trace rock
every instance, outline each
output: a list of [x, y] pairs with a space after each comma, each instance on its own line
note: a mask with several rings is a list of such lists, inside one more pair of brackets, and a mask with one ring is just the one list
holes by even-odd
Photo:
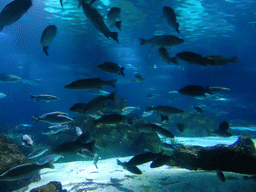
[[47, 184], [33, 189], [29, 192], [65, 192], [68, 190], [62, 190], [62, 187], [61, 182], [56, 181], [52, 181]]

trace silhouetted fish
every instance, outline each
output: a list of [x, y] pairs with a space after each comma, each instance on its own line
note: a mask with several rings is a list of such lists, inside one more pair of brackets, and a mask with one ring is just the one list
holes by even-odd
[[47, 56], [49, 56], [48, 51], [48, 47], [51, 42], [52, 42], [55, 37], [57, 33], [57, 27], [54, 25], [50, 25], [46, 27], [43, 32], [41, 36], [41, 45], [43, 49], [43, 50]]

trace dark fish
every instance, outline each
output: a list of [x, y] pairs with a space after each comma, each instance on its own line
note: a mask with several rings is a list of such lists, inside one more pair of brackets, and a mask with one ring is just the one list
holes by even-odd
[[199, 107], [194, 105], [194, 109], [198, 112], [201, 113], [203, 113], [203, 110]]
[[103, 115], [100, 119], [94, 120], [94, 125], [96, 125], [100, 123], [103, 124], [113, 124], [117, 123], [124, 122], [126, 121], [126, 117], [118, 114], [112, 114], [108, 115]]
[[207, 66], [209, 61], [205, 58], [202, 55], [191, 52], [186, 51], [184, 52], [179, 53], [175, 56], [182, 60], [190, 64], [198, 65]]
[[205, 58], [207, 59], [208, 63], [208, 65], [214, 66], [227, 65], [230, 63], [238, 63], [237, 58], [238, 57], [234, 57], [230, 59], [228, 59], [222, 56], [206, 56]]
[[78, 140], [72, 141], [68, 141], [61, 144], [52, 150], [52, 153], [57, 154], [69, 154], [78, 153], [76, 152], [83, 150], [81, 149], [86, 149], [90, 151], [91, 153], [93, 150], [93, 148], [95, 144], [95, 140], [88, 143], [86, 143], [82, 142], [80, 138], [76, 139]]
[[167, 116], [165, 116], [161, 114], [161, 122], [166, 121], [170, 120], [169, 119], [169, 117]]
[[146, 152], [148, 153], [144, 153], [142, 154], [136, 155], [130, 159], [127, 163], [127, 165], [133, 165], [135, 166], [144, 164], [149, 162], [152, 161], [158, 157], [160, 157], [162, 154], [162, 152], [158, 153]]
[[168, 114], [173, 114], [184, 113], [185, 111], [179, 109], [174, 107], [166, 106], [149, 107], [148, 107], [146, 105], [146, 112], [154, 110], [152, 111], [155, 111]]
[[109, 23], [111, 27], [116, 26], [120, 31], [121, 29], [121, 22], [123, 21], [116, 21], [119, 17], [120, 19], [120, 15], [121, 9], [117, 7], [112, 7], [109, 11], [107, 15], [108, 23]]
[[78, 103], [76, 104], [72, 107], [70, 109], [71, 112], [75, 112], [81, 114], [79, 115], [90, 114], [95, 113], [104, 108], [109, 101], [115, 101], [116, 97], [116, 91], [115, 91], [107, 96], [103, 96], [101, 95], [92, 100], [87, 103]]
[[18, 82], [22, 80], [21, 78], [15, 75], [7, 73], [0, 73], [0, 83], [14, 83]]
[[55, 96], [49, 95], [44, 94], [36, 95], [31, 94], [31, 99], [36, 99], [38, 101], [45, 101], [49, 102], [50, 101], [54, 101], [59, 100], [59, 98]]
[[6, 5], [0, 13], [0, 32], [2, 31], [4, 27], [12, 24], [19, 20], [29, 9], [32, 5], [32, 0], [13, 0], [13, 1]]
[[74, 81], [65, 86], [64, 88], [73, 90], [77, 90], [94, 89], [102, 89], [103, 86], [112, 86], [110, 87], [116, 88], [115, 84], [117, 80], [118, 79], [115, 79], [107, 81], [102, 80], [99, 78], [92, 78], [88, 79], [83, 79]]
[[173, 57], [173, 58], [170, 57], [168, 52], [166, 48], [162, 47], [158, 49], [158, 55], [164, 62], [169, 63], [167, 64], [173, 63], [177, 65], [179, 65], [177, 61], [177, 57]]
[[142, 174], [141, 170], [137, 167], [134, 165], [127, 165], [127, 162], [123, 162], [123, 163], [119, 160], [117, 158], [117, 165], [120, 165], [125, 169], [130, 172], [134, 174]]
[[218, 129], [220, 131], [228, 131], [229, 127], [229, 123], [227, 121], [223, 121], [225, 122], [220, 123]]
[[154, 132], [164, 137], [173, 138], [174, 138], [174, 135], [169, 131], [157, 125], [149, 123], [145, 123], [147, 124], [142, 124], [139, 126], [139, 130], [142, 132], [148, 133], [152, 133]]
[[210, 134], [211, 134], [223, 137], [231, 137], [232, 135], [232, 134], [228, 132], [229, 127], [229, 123], [227, 121], [223, 121], [225, 122], [220, 123], [217, 131], [216, 129], [214, 132], [210, 132]]
[[43, 50], [47, 56], [49, 56], [48, 51], [48, 47], [51, 42], [52, 42], [55, 37], [57, 33], [57, 27], [54, 25], [50, 25], [46, 27], [43, 32], [41, 36], [41, 45], [43, 49]]
[[215, 93], [223, 92], [227, 91], [231, 91], [230, 90], [229, 88], [221, 87], [209, 87], [209, 91], [214, 94]]
[[217, 177], [223, 182], [227, 181], [226, 180], [226, 178], [222, 171], [218, 169], [217, 171], [216, 169]]
[[54, 167], [51, 162], [46, 162], [45, 164], [29, 163], [20, 165], [12, 168], [7, 171], [1, 175], [0, 176], [0, 180], [3, 181], [11, 181], [18, 180], [29, 177], [34, 174], [38, 172], [38, 171], [42, 169], [49, 168], [53, 169]]
[[83, 2], [81, 3], [83, 10], [83, 11], [85, 15], [90, 21], [97, 30], [103, 34], [108, 38], [110, 37], [114, 39], [117, 43], [119, 43], [118, 38], [118, 34], [117, 32], [113, 32], [109, 31], [109, 30], [104, 22], [104, 19], [94, 7], [91, 6], [93, 5]]
[[120, 67], [118, 64], [111, 62], [103, 62], [103, 63], [97, 66], [100, 69], [105, 72], [112, 74], [118, 74], [120, 75], [125, 76], [123, 70], [124, 72], [124, 67]]
[[207, 93], [212, 95], [214, 94], [209, 91], [209, 87], [208, 86], [205, 88], [200, 85], [188, 85], [184, 87], [177, 91], [180, 93], [184, 95], [193, 96], [193, 97], [202, 96], [206, 97], [205, 93], [206, 94]]
[[41, 116], [36, 116], [32, 118], [34, 118], [34, 122], [42, 121], [43, 122], [53, 124], [64, 124], [69, 123], [73, 121], [73, 119], [69, 117], [68, 118], [65, 112], [64, 114], [66, 115], [62, 115], [60, 111], [59, 115], [57, 111], [56, 115], [54, 111], [53, 113], [48, 113]]
[[153, 160], [154, 161], [150, 164], [150, 168], [155, 168], [160, 167], [167, 164], [172, 158], [171, 156], [166, 155], [162, 155], [160, 156]]
[[60, 158], [64, 158], [64, 156], [60, 155], [50, 155], [46, 156], [40, 159], [37, 163], [40, 164], [45, 164], [47, 162], [53, 162], [51, 163], [57, 162]]
[[137, 81], [135, 82], [140, 83], [144, 80], [146, 80], [138, 73], [135, 74], [135, 79], [132, 81]]
[[168, 24], [172, 27], [179, 33], [180, 33], [178, 27], [179, 27], [179, 23], [177, 23], [176, 16], [176, 15], [174, 11], [171, 7], [165, 6], [164, 5], [163, 11], [163, 15], [165, 16], [163, 16], [166, 20]]
[[181, 123], [178, 123], [177, 126], [178, 131], [180, 132], [184, 132], [185, 128], [185, 125]]
[[184, 40], [175, 36], [171, 35], [157, 35], [159, 36], [154, 36], [154, 37], [148, 40], [147, 40], [140, 38], [139, 37], [140, 43], [140, 45], [145, 45], [147, 44], [151, 46], [152, 47], [169, 47], [178, 45], [184, 42]]
[[67, 124], [56, 124], [58, 125], [51, 126], [47, 128], [47, 129], [42, 132], [42, 134], [50, 135], [54, 134], [58, 134], [57, 133], [69, 130], [69, 128]]

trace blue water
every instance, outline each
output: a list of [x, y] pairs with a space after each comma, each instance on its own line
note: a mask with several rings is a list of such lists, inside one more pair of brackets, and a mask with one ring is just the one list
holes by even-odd
[[[9, 129], [21, 123], [32, 124], [35, 129], [41, 124], [33, 124], [32, 116], [41, 115], [47, 112], [58, 111], [68, 112], [70, 117], [79, 116], [68, 111], [70, 107], [77, 102], [87, 102], [96, 96], [89, 94], [94, 91], [75, 91], [63, 89], [65, 85], [72, 81], [83, 78], [76, 72], [87, 72], [93, 77], [97, 76], [105, 80], [118, 78], [117, 85], [118, 96], [126, 98], [129, 105], [138, 106], [143, 110], [148, 106], [166, 105], [176, 107], [188, 111], [193, 111], [193, 105], [202, 105], [206, 115], [218, 121], [230, 121], [239, 119], [254, 125], [255, 121], [255, 84], [256, 80], [255, 71], [256, 50], [255, 41], [255, 25], [256, 21], [255, 8], [255, 2], [249, 0], [239, 1], [209, 0], [171, 1], [164, 0], [134, 1], [96, 1], [93, 5], [105, 18], [110, 7], [127, 5], [121, 14], [122, 24], [122, 31], [118, 31], [115, 27], [109, 30], [119, 32], [119, 45], [112, 38], [108, 39], [97, 31], [85, 18], [81, 9], [77, 10], [71, 0], [63, 0], [64, 8], [61, 8], [58, 1], [38, 0], [18, 22], [4, 28], [0, 35], [0, 73], [8, 72], [24, 78], [41, 79], [42, 85], [29, 85], [21, 82], [13, 84], [0, 84], [0, 91], [8, 96], [0, 100], [0, 125], [4, 128]], [[139, 45], [139, 37], [149, 39], [156, 34], [172, 34], [184, 39], [185, 43], [168, 49], [172, 57], [183, 51], [191, 51], [205, 56], [210, 55], [221, 55], [228, 58], [236, 56], [240, 62], [218, 67], [207, 67], [191, 65], [179, 60], [180, 68], [174, 65], [169, 65], [163, 62], [157, 55], [157, 49]], [[167, 93], [171, 91], [176, 91], [182, 87], [191, 84], [198, 84], [204, 86], [216, 86], [227, 87], [231, 90], [220, 95], [215, 100], [211, 98], [200, 100], [176, 93]], [[49, 58], [45, 55], [41, 48], [40, 41], [41, 35], [45, 27], [50, 24], [55, 24], [59, 29], [56, 37], [49, 47]], [[166, 5], [172, 7], [178, 15], [177, 19], [180, 24], [180, 36], [169, 26], [164, 19], [160, 19], [162, 15], [162, 8]], [[125, 77], [107, 74], [99, 70], [96, 66], [105, 61], [111, 61], [125, 67]], [[49, 103], [32, 101], [30, 97], [31, 93], [36, 94], [53, 94], [61, 99], [56, 102]], [[133, 81], [135, 72], [139, 72], [146, 80], [139, 84]], [[161, 95], [153, 100], [146, 98], [147, 94], [154, 92]], [[10, 2], [9, 0], [1, 0], [0, 9]], [[113, 92], [113, 88], [104, 87], [105, 91]]]

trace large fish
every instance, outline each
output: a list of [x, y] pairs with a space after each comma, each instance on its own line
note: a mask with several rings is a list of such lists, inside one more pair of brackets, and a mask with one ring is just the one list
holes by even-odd
[[175, 12], [174, 11], [171, 7], [165, 6], [163, 9], [163, 15], [165, 16], [163, 16], [166, 20], [168, 24], [172, 27], [179, 33], [180, 33], [178, 27], [179, 27], [179, 23], [177, 23], [176, 16]]
[[208, 65], [213, 66], [228, 65], [226, 64], [233, 63], [238, 63], [237, 57], [234, 57], [230, 59], [226, 58], [222, 56], [206, 56], [205, 58], [207, 59], [208, 63]]
[[96, 125], [100, 123], [103, 124], [113, 124], [123, 122], [125, 122], [127, 118], [124, 116], [117, 114], [112, 114], [108, 115], [103, 115], [100, 119], [94, 120], [94, 125]]
[[71, 107], [70, 110], [71, 112], [75, 112], [81, 114], [79, 115], [91, 114], [95, 113], [104, 108], [109, 101], [115, 101], [116, 97], [116, 91], [114, 91], [114, 92], [107, 96], [103, 96], [101, 95], [92, 100], [87, 103], [78, 103]]
[[184, 42], [184, 40], [178, 37], [171, 35], [157, 35], [152, 38], [148, 40], [147, 40], [140, 38], [139, 37], [140, 43], [140, 45], [150, 45], [152, 47], [169, 47], [178, 45]]
[[170, 138], [174, 138], [174, 135], [169, 131], [157, 125], [149, 123], [145, 123], [147, 124], [142, 124], [139, 126], [139, 130], [142, 132], [149, 133], [156, 133], [164, 137]]
[[107, 86], [107, 85], [112, 87], [115, 88], [115, 81], [116, 83], [117, 79], [115, 79], [107, 81], [102, 80], [99, 78], [92, 78], [90, 79], [83, 79], [74, 81], [65, 86], [64, 88], [69, 89], [76, 90], [93, 89], [102, 89], [103, 86]]
[[200, 85], [188, 85], [178, 90], [178, 92], [184, 95], [193, 96], [193, 97], [202, 96], [206, 97], [205, 93], [206, 94], [207, 93], [212, 95], [214, 94], [209, 91], [209, 87], [207, 87], [205, 88]]
[[59, 98], [55, 96], [45, 94], [35, 95], [31, 94], [31, 99], [36, 99], [36, 101], [45, 101], [49, 102], [50, 101], [54, 101], [59, 100]]
[[107, 15], [107, 19], [109, 24], [110, 24], [111, 27], [116, 26], [120, 31], [121, 29], [121, 22], [123, 21], [116, 21], [119, 17], [120, 19], [120, 15], [121, 9], [117, 7], [112, 7], [109, 11]]
[[142, 154], [136, 155], [130, 159], [127, 163], [127, 165], [136, 165], [134, 166], [141, 165], [147, 163], [151, 161], [154, 161], [154, 159], [161, 156], [162, 154], [162, 152], [158, 153], [146, 152], [148, 153], [144, 153]]
[[185, 111], [179, 109], [174, 107], [168, 106], [164, 106], [148, 107], [146, 105], [146, 112], [153, 111], [155, 111], [168, 114], [173, 114], [184, 113]]
[[121, 166], [128, 171], [134, 174], [142, 174], [142, 172], [139, 168], [134, 165], [128, 165], [127, 162], [121, 162], [121, 161], [117, 159], [117, 165], [120, 165]]
[[50, 161], [47, 162], [43, 164], [31, 163], [29, 163], [20, 165], [12, 168], [7, 171], [1, 175], [0, 176], [0, 181], [12, 181], [21, 179], [29, 177], [34, 174], [38, 172], [40, 170], [45, 168], [49, 168], [53, 169], [54, 167]]
[[179, 53], [175, 56], [182, 60], [190, 64], [199, 65], [206, 66], [210, 63], [209, 62], [206, 58], [199, 54], [191, 52], [186, 51]]
[[46, 27], [43, 32], [41, 36], [41, 45], [43, 49], [43, 50], [47, 56], [49, 56], [48, 51], [48, 47], [51, 42], [52, 42], [55, 37], [57, 33], [57, 27], [54, 25], [50, 25]]
[[118, 33], [116, 32], [112, 32], [109, 30], [104, 22], [103, 17], [99, 13], [92, 5], [85, 2], [83, 2], [81, 3], [84, 13], [88, 20], [90, 20], [93, 25], [97, 30], [103, 34], [108, 38], [110, 37], [114, 39], [117, 43], [119, 43], [118, 38]]
[[124, 76], [125, 76], [123, 70], [124, 72], [124, 67], [120, 67], [117, 63], [111, 62], [104, 62], [99, 65], [97, 67], [103, 71], [107, 73], [114, 74], [118, 74]]
[[158, 49], [158, 55], [164, 62], [169, 63], [167, 64], [173, 63], [177, 65], [178, 65], [177, 58], [177, 57], [170, 58], [172, 57], [170, 57], [168, 52], [166, 48], [162, 47]]
[[32, 0], [15, 0], [6, 5], [0, 13], [0, 31], [2, 31], [4, 27], [12, 24], [19, 20], [28, 10], [32, 5]]
[[15, 75], [7, 73], [0, 73], [0, 83], [15, 83], [21, 81], [21, 78]]

